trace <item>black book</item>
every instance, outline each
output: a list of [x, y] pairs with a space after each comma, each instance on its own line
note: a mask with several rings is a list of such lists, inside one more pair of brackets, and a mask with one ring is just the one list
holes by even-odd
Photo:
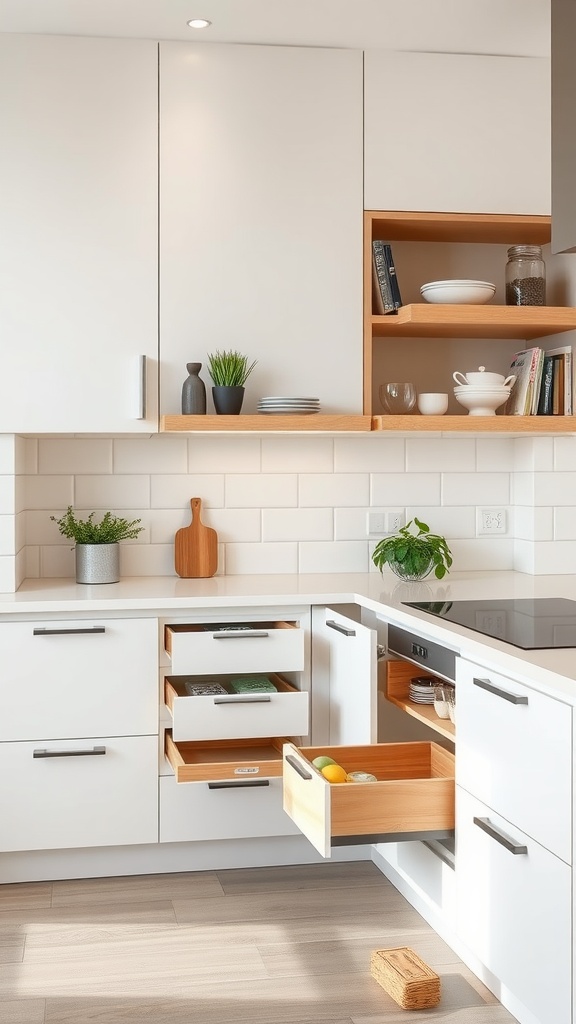
[[378, 304], [379, 312], [387, 315], [396, 313], [396, 309], [393, 298], [392, 291], [392, 287], [384, 251], [384, 243], [378, 240], [374, 240], [372, 244], [373, 260], [373, 269], [375, 284], [377, 285], [379, 300]]
[[552, 400], [554, 369], [554, 356], [545, 355], [544, 360], [541, 385], [537, 413], [539, 415], [552, 415]]
[[392, 297], [396, 310], [402, 306], [402, 300], [397, 277], [391, 247], [387, 242], [384, 246], [384, 251], [392, 293]]

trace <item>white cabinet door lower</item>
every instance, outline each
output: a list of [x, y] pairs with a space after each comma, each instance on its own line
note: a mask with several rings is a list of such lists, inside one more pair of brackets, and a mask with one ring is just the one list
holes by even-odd
[[173, 776], [163, 776], [160, 781], [160, 842], [203, 841], [242, 838], [250, 838], [299, 834], [299, 829], [284, 811], [282, 807], [282, 778], [275, 778], [237, 782], [205, 782], [178, 784]]
[[312, 645], [313, 671], [313, 700], [312, 725], [314, 744], [347, 745], [368, 744], [377, 742], [377, 632], [330, 608], [314, 608]]
[[66, 36], [4, 34], [0, 36], [0, 132], [2, 151], [0, 166], [0, 320], [2, 324], [2, 373], [0, 377], [0, 432], [150, 432], [157, 429], [157, 98], [157, 44], [151, 40], [109, 39]]
[[158, 842], [158, 736], [139, 736], [126, 738], [97, 738], [26, 743], [0, 743], [0, 848], [1, 852], [154, 843]]
[[571, 1024], [571, 982], [572, 960], [571, 911], [571, 870], [567, 865], [469, 794], [457, 787], [456, 819], [457, 831], [456, 871], [458, 932], [461, 940], [521, 1003], [542, 1023]]

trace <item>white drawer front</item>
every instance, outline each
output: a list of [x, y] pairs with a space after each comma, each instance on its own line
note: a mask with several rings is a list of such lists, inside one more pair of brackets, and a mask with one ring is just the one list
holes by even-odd
[[456, 729], [458, 756], [456, 760], [456, 782], [567, 862], [571, 862], [572, 770], [572, 712], [569, 706], [527, 688], [503, 676], [463, 660], [457, 667]]
[[[571, 871], [569, 867], [511, 824], [464, 791], [456, 789], [457, 845], [456, 870], [458, 933], [463, 942], [500, 981], [531, 1011], [535, 1020], [557, 1024], [571, 1024]], [[502, 844], [502, 833], [505, 840], [511, 840], [515, 853]]]
[[31, 623], [0, 623], [0, 652], [3, 668], [3, 681], [0, 690], [0, 740], [23, 740], [41, 738], [73, 738], [78, 736], [133, 735], [157, 732], [158, 713], [157, 692], [158, 638], [157, 619], [113, 619], [42, 621]]
[[266, 785], [254, 785], [252, 780], [246, 783], [217, 783], [193, 782], [182, 785], [177, 783], [173, 777], [163, 777], [160, 781], [160, 842], [171, 842], [249, 838], [299, 834], [299, 830], [282, 808], [282, 778], [260, 779]]
[[[121, 738], [91, 738], [87, 740], [69, 740], [0, 744], [0, 777], [4, 780], [0, 791], [0, 850], [5, 851], [41, 850], [154, 843], [158, 841], [158, 757], [157, 736]], [[73, 751], [89, 751], [82, 755]]]
[[304, 630], [294, 624], [266, 622], [250, 624], [250, 629], [236, 631], [212, 630], [193, 625], [183, 632], [180, 628], [167, 626], [167, 645], [171, 652], [171, 670], [173, 674], [234, 673], [284, 671], [304, 671]]
[[304, 736], [308, 734], [309, 713], [308, 709], [309, 699], [308, 692], [292, 692], [252, 694], [231, 694], [219, 696], [175, 696], [172, 702], [173, 738], [177, 740], [192, 740], [225, 739], [291, 735]]

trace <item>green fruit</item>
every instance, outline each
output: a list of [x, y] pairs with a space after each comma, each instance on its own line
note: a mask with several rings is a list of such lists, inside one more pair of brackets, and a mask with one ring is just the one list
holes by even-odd
[[317, 769], [321, 770], [328, 765], [337, 764], [331, 757], [322, 755], [313, 759], [312, 763]]

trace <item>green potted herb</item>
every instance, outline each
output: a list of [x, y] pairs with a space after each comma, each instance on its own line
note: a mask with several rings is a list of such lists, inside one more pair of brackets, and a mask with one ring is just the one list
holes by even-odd
[[[372, 561], [381, 572], [387, 563], [395, 574], [406, 580], [421, 580], [434, 571], [436, 578], [442, 579], [449, 570], [453, 561], [450, 550], [445, 539], [441, 536], [431, 533], [428, 525], [415, 517], [395, 534], [378, 542], [372, 554]], [[417, 532], [411, 531], [412, 526]]]
[[212, 393], [216, 414], [239, 414], [242, 406], [245, 389], [244, 385], [248, 377], [256, 365], [256, 360], [249, 364], [246, 356], [237, 351], [231, 350], [223, 351], [217, 350], [213, 353], [208, 355], [207, 362], [208, 371], [213, 382]]
[[54, 516], [49, 517], [57, 524], [61, 534], [75, 542], [76, 572], [76, 582], [89, 584], [112, 583], [120, 579], [119, 562], [119, 541], [127, 539], [135, 539], [144, 527], [138, 526], [140, 519], [129, 521], [107, 511], [98, 522], [94, 522], [95, 512], [91, 512], [86, 519], [78, 518], [72, 507], [69, 505], [64, 515], [59, 520]]

